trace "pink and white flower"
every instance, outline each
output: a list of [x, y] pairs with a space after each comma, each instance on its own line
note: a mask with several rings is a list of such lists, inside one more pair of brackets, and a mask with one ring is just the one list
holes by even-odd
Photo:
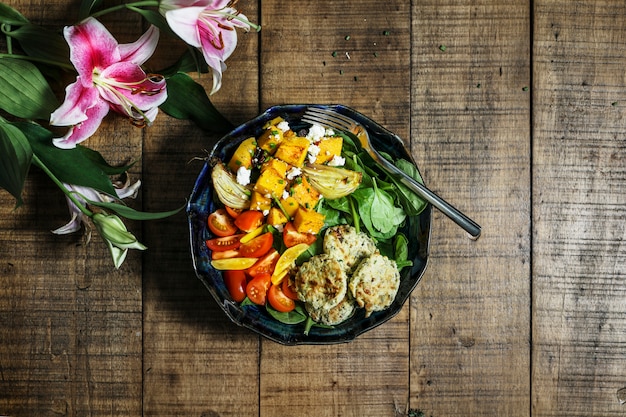
[[50, 123], [57, 126], [71, 126], [65, 137], [54, 139], [55, 146], [62, 148], [73, 148], [79, 143], [93, 135], [110, 109], [129, 117], [135, 125], [144, 126], [152, 123], [158, 112], [158, 106], [166, 100], [167, 96], [165, 79], [161, 75], [146, 74], [141, 67], [154, 53], [159, 39], [159, 30], [152, 25], [136, 42], [128, 44], [119, 44], [107, 29], [97, 19], [89, 18], [75, 26], [69, 26], [64, 29], [64, 36], [70, 47], [70, 59], [78, 73], [76, 81], [68, 86], [64, 103], [51, 114]]
[[253, 24], [233, 6], [237, 2], [232, 0], [161, 0], [159, 8], [160, 13], [164, 15], [171, 29], [186, 43], [196, 48], [200, 49], [208, 66], [212, 69], [213, 77], [212, 95], [220, 89], [222, 81], [222, 74], [226, 67], [225, 61], [235, 50], [237, 43], [237, 36], [236, 27], [242, 28], [248, 32], [251, 26], [258, 30], [259, 26]]

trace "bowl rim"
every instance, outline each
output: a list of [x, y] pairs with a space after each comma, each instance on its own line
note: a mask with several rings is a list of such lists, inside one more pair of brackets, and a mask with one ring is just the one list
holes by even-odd
[[[365, 318], [361, 308], [350, 321], [359, 321], [360, 325], [349, 329], [336, 326], [342, 330], [325, 338], [323, 331], [315, 330], [313, 335], [296, 334], [297, 338], [278, 333], [278, 329], [259, 328], [260, 321], [254, 319], [258, 317], [269, 318], [263, 307], [252, 305], [243, 308], [237, 303], [220, 293], [211, 282], [220, 271], [203, 269], [202, 265], [206, 265], [206, 246], [199, 233], [206, 233], [206, 229], [195, 230], [206, 219], [201, 208], [203, 200], [209, 209], [215, 202], [206, 194], [210, 192], [210, 160], [216, 156], [224, 160], [223, 155], [233, 150], [243, 140], [252, 134], [242, 134], [255, 125], [258, 131], [266, 121], [271, 120], [278, 114], [300, 114], [308, 107], [320, 107], [329, 108], [351, 117], [366, 127], [374, 143], [379, 142], [383, 139], [392, 139], [387, 145], [399, 153], [397, 157], [405, 158], [419, 169], [401, 138], [361, 113], [347, 106], [339, 104], [324, 105], [316, 104], [285, 104], [270, 107], [257, 116], [243, 123], [221, 137], [214, 145], [197, 177], [186, 207], [186, 212], [189, 230], [189, 241], [194, 272], [229, 319], [234, 323], [270, 340], [283, 345], [320, 345], [346, 343], [392, 319], [400, 312], [421, 280], [428, 266], [432, 226], [432, 208], [429, 203], [419, 215], [414, 216], [419, 223], [418, 227], [425, 233], [420, 239], [419, 256], [419, 269], [415, 264], [408, 273], [403, 273], [403, 280], [410, 278], [412, 282], [398, 294], [391, 307], [382, 311], [373, 313], [369, 318]], [[285, 328], [292, 325], [283, 324], [271, 318], [269, 324], [274, 327]], [[241, 136], [237, 139], [231, 139], [237, 135]], [[202, 202], [196, 203], [199, 197]], [[413, 261], [418, 260], [414, 255]]]

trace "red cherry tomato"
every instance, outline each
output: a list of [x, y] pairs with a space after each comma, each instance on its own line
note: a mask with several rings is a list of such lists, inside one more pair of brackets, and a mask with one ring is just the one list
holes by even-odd
[[228, 270], [223, 272], [223, 276], [224, 282], [231, 296], [235, 302], [241, 302], [245, 299], [246, 295], [247, 278], [244, 272], [239, 270]]
[[294, 300], [288, 297], [284, 294], [282, 290], [282, 286], [278, 285], [272, 285], [269, 289], [267, 295], [267, 299], [272, 307], [278, 311], [283, 312], [287, 312], [291, 311], [295, 308], [295, 304]]
[[247, 285], [246, 290], [246, 294], [249, 299], [254, 303], [260, 305], [264, 305], [266, 301], [267, 296], [267, 292], [271, 285], [271, 275], [266, 273], [257, 276], [250, 281]]
[[275, 268], [277, 262], [280, 257], [280, 253], [273, 248], [272, 247], [267, 254], [262, 257], [251, 267], [247, 271], [249, 276], [255, 277], [261, 274], [272, 274]]
[[238, 234], [229, 236], [215, 238], [207, 240], [206, 243], [208, 248], [213, 251], [224, 251], [236, 249], [240, 246], [240, 240], [245, 234]]
[[264, 218], [263, 213], [259, 211], [255, 210], [248, 210], [243, 212], [234, 220], [234, 224], [241, 230], [246, 232], [250, 232], [254, 230], [263, 224]]
[[225, 208], [228, 214], [234, 219], [238, 217], [239, 215], [243, 210], [241, 209], [237, 209], [226, 206], [225, 207]]
[[307, 233], [301, 233], [297, 231], [292, 222], [285, 223], [283, 230], [283, 240], [285, 244], [288, 248], [294, 246], [298, 244], [303, 243], [310, 245], [316, 241], [316, 235]]
[[240, 250], [241, 256], [246, 257], [255, 258], [259, 258], [264, 255], [272, 248], [273, 242], [273, 235], [271, 232], [267, 232], [241, 245]]
[[228, 215], [225, 209], [221, 208], [210, 214], [207, 221], [210, 231], [214, 234], [221, 237], [229, 236], [235, 234], [237, 230], [232, 218]]
[[296, 291], [294, 285], [293, 279], [288, 276], [283, 279], [282, 284], [281, 283], [283, 293], [289, 298], [293, 300], [298, 300], [298, 296]]

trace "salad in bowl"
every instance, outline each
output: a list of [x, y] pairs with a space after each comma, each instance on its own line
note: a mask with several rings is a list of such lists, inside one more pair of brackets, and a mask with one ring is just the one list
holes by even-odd
[[[197, 180], [187, 208], [194, 267], [199, 278], [232, 321], [281, 344], [310, 344], [347, 342], [364, 332], [385, 322], [398, 313], [421, 277], [426, 267], [430, 231], [431, 207], [393, 177], [389, 176], [360, 148], [358, 140], [350, 133], [303, 122], [301, 118], [308, 105], [275, 106], [225, 136], [213, 148]], [[366, 128], [378, 150], [399, 168], [418, 181], [422, 181], [418, 170], [400, 138], [347, 106], [322, 106], [354, 119]]]

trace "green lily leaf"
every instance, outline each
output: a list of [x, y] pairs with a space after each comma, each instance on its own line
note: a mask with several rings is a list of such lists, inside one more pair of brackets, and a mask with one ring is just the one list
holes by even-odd
[[184, 73], [178, 73], [167, 80], [168, 99], [160, 107], [164, 112], [173, 117], [180, 119], [189, 119], [193, 121], [200, 127], [205, 130], [217, 133], [225, 133], [229, 131], [234, 127], [212, 104], [204, 88], [193, 80], [190, 76]]
[[[70, 65], [69, 54], [69, 46], [63, 37], [58, 33], [33, 24], [25, 24], [20, 27], [4, 33], [17, 40], [25, 53], [31, 57]], [[45, 38], [45, 42], [41, 41]]]
[[66, 183], [90, 187], [116, 197], [115, 190], [108, 175], [89, 157], [85, 156], [85, 152], [79, 148], [69, 149], [60, 149], [53, 145], [52, 140], [53, 136], [51, 132], [36, 124], [25, 122], [13, 123], [27, 137], [33, 152], [54, 175], [61, 181]]
[[15, 25], [21, 25], [29, 22], [20, 12], [13, 8], [3, 3], [0, 3], [0, 22], [4, 24]]
[[28, 141], [24, 134], [18, 129], [2, 119], [0, 123], [0, 187], [6, 189], [10, 194], [16, 198], [16, 206], [20, 206], [22, 203], [21, 195], [31, 162], [33, 153]]
[[127, 165], [121, 166], [112, 166], [104, 159], [100, 153], [90, 148], [83, 146], [79, 144], [75, 147], [84, 154], [83, 155], [106, 174], [109, 175], [118, 175], [123, 173], [129, 170], [135, 163], [135, 161]]
[[52, 112], [60, 105], [47, 82], [36, 67], [31, 63], [25, 60], [6, 58], [0, 59], [0, 108], [17, 117], [28, 119], [41, 119], [48, 120]]
[[132, 220], [156, 220], [166, 218], [176, 214], [182, 210], [184, 206], [170, 211], [158, 212], [146, 212], [138, 211], [122, 204], [116, 203], [93, 201], [89, 200], [89, 204], [111, 210], [123, 217]]
[[200, 73], [208, 73], [209, 69], [200, 51], [197, 48], [189, 47], [174, 64], [157, 72], [168, 78], [169, 78], [180, 72], [183, 73], [189, 73], [193, 72]]
[[102, 5], [102, 0], [83, 0], [80, 5], [79, 10], [79, 19], [81, 20], [86, 18], [97, 8]]

